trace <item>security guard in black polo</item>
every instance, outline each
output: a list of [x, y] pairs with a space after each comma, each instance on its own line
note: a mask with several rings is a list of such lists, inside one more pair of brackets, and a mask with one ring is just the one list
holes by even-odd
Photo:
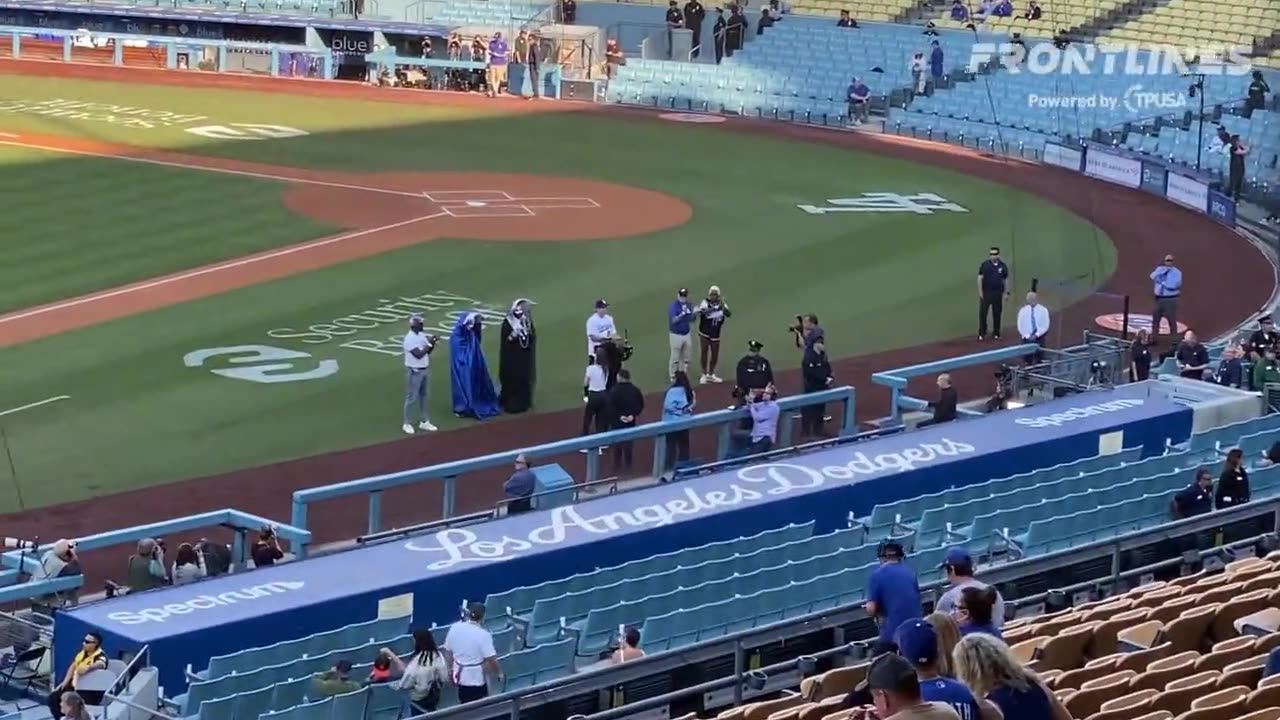
[[1264, 315], [1258, 319], [1259, 329], [1251, 334], [1246, 348], [1250, 353], [1252, 361], [1256, 363], [1260, 361], [1268, 347], [1280, 350], [1280, 334], [1276, 330], [1271, 315]]
[[1172, 508], [1174, 515], [1179, 518], [1187, 518], [1207, 513], [1212, 511], [1214, 502], [1213, 477], [1209, 470], [1202, 468], [1198, 470], [1196, 480], [1189, 486], [1178, 492], [1173, 499]]
[[772, 365], [760, 352], [763, 347], [762, 343], [752, 339], [748, 344], [749, 352], [738, 362], [736, 370], [736, 383], [735, 396], [740, 399], [745, 398], [749, 395], [751, 390], [761, 390], [774, 383], [774, 377]]
[[994, 339], [1000, 339], [1004, 299], [1007, 293], [1006, 286], [1009, 275], [1009, 269], [1000, 256], [1000, 248], [992, 246], [989, 251], [989, 256], [979, 267], [977, 279], [979, 302], [978, 340], [984, 340], [988, 333], [988, 311], [990, 311]]

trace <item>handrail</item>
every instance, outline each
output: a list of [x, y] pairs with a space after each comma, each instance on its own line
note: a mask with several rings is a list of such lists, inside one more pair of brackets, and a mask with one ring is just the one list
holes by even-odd
[[117, 693], [122, 693], [127, 689], [134, 673], [130, 671], [141, 661], [142, 664], [138, 665], [138, 668], [146, 667], [150, 663], [149, 652], [149, 645], [143, 645], [130, 660], [120, 674], [106, 692], [105, 695], [114, 699], [118, 699], [113, 697]]
[[[893, 424], [900, 424], [906, 389], [911, 378], [935, 374], [973, 366], [1016, 359], [1028, 356], [1040, 351], [1040, 346], [1034, 343], [1023, 343], [1017, 345], [980, 352], [942, 360], [923, 363], [874, 373], [871, 378], [874, 383], [890, 388], [891, 394], [891, 417]], [[914, 409], [917, 404], [909, 402], [908, 409]]]
[[[514, 449], [446, 463], [296, 491], [293, 495], [291, 523], [298, 528], [307, 528], [308, 506], [316, 502], [363, 494], [369, 495], [368, 534], [381, 532], [381, 493], [386, 490], [429, 481], [444, 480], [442, 518], [455, 516], [457, 477], [466, 473], [509, 465], [521, 454], [532, 460], [542, 457], [553, 457], [620, 443], [653, 438], [654, 442], [653, 477], [661, 476], [665, 464], [666, 436], [671, 433], [718, 425], [720, 430], [716, 459], [724, 459], [730, 450], [732, 425], [750, 416], [745, 407], [704, 413], [680, 420], [654, 422], [634, 427], [563, 440], [526, 448]], [[843, 403], [839, 434], [843, 438], [856, 433], [854, 416], [855, 390], [849, 385], [813, 393], [782, 398], [777, 401], [781, 412], [778, 431], [779, 445], [791, 444], [792, 422], [789, 411], [819, 404]], [[600, 462], [596, 451], [586, 454], [586, 473], [583, 482], [592, 483], [600, 479]]]
[[[710, 644], [660, 652], [613, 666], [604, 667], [552, 681], [540, 686], [501, 693], [482, 700], [412, 717], [407, 720], [487, 720], [501, 713], [517, 720], [521, 710], [558, 701], [598, 689], [617, 686], [695, 662], [699, 662], [724, 655], [730, 646], [748, 648], [761, 646], [774, 637], [793, 637], [807, 626], [814, 630], [838, 627], [867, 617], [859, 604], [823, 611], [727, 635]], [[1125, 553], [1152, 543], [1212, 529], [1266, 515], [1273, 516], [1272, 530], [1280, 529], [1280, 498], [1250, 503], [1121, 535], [1110, 539], [1004, 564], [981, 568], [982, 579], [993, 585], [1040, 574], [1105, 557], [1113, 557], [1109, 575], [1090, 584], [1113, 582], [1129, 574], [1119, 570], [1119, 558]], [[1034, 604], [1032, 598], [1009, 601], [1010, 606]], [[922, 587], [923, 591], [942, 586], [939, 582]], [[640, 704], [626, 706], [632, 713], [640, 709]]]

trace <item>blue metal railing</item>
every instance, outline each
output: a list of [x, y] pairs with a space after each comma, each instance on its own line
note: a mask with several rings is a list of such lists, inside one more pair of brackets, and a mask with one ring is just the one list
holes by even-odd
[[[277, 523], [269, 519], [232, 509], [216, 511], [109, 531], [76, 539], [77, 551], [82, 552], [133, 543], [145, 538], [154, 538], [210, 527], [231, 527], [235, 532], [232, 549], [233, 568], [241, 566], [247, 554], [245, 536], [248, 531], [270, 526], [275, 528], [277, 536], [286, 540], [297, 555], [311, 542], [311, 533], [305, 529]], [[84, 584], [84, 575], [67, 576], [16, 584], [20, 573], [31, 574], [40, 570], [42, 556], [53, 547], [51, 543], [34, 550], [12, 551], [0, 555], [0, 563], [7, 569], [0, 572], [4, 582], [10, 585], [0, 590], [0, 603], [13, 602], [76, 589]]]
[[[732, 430], [737, 423], [750, 416], [745, 408], [699, 414], [679, 421], [649, 423], [633, 428], [617, 430], [520, 449], [516, 449], [453, 462], [296, 491], [293, 496], [291, 523], [298, 528], [306, 528], [308, 507], [313, 503], [356, 495], [368, 495], [368, 534], [383, 531], [381, 519], [381, 493], [386, 490], [433, 481], [444, 481], [442, 518], [450, 518], [456, 514], [457, 476], [490, 468], [508, 466], [522, 453], [530, 459], [562, 455], [630, 441], [654, 439], [653, 473], [655, 477], [663, 472], [666, 456], [666, 434], [710, 426], [719, 426], [716, 460], [726, 460], [732, 448]], [[782, 413], [779, 421], [778, 446], [791, 445], [792, 423], [791, 412], [809, 406], [832, 403], [842, 404], [839, 437], [849, 437], [857, 432], [854, 418], [855, 388], [844, 386], [809, 394], [783, 398], [778, 401]], [[585, 457], [587, 468], [582, 482], [591, 483], [600, 479], [599, 455], [589, 451]]]
[[[905, 391], [911, 378], [934, 375], [969, 367], [1023, 358], [1042, 350], [1039, 345], [1032, 343], [1026, 343], [952, 358], [883, 371], [872, 375], [872, 382], [890, 388], [891, 394], [891, 424], [901, 424], [902, 410], [920, 410], [927, 406], [926, 401], [906, 395]], [[962, 411], [965, 414], [975, 414], [968, 411]]]

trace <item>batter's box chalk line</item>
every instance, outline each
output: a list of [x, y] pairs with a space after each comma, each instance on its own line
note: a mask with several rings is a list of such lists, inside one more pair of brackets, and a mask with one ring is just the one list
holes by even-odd
[[478, 218], [529, 217], [536, 216], [535, 212], [531, 209], [522, 205], [516, 205], [508, 203], [503, 205], [491, 205], [483, 204], [449, 205], [442, 205], [441, 209], [451, 217], [460, 218]]

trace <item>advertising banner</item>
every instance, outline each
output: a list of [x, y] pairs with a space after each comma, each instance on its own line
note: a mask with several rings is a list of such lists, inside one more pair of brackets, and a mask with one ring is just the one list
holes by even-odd
[[1208, 205], [1209, 189], [1207, 184], [1195, 179], [1175, 173], [1170, 173], [1168, 177], [1166, 196], [1169, 200], [1178, 204], [1203, 213], [1208, 213]]
[[1157, 163], [1144, 161], [1142, 164], [1141, 189], [1162, 197], [1165, 193], [1166, 177], [1169, 173], [1165, 167]]
[[1143, 165], [1141, 161], [1124, 157], [1103, 151], [1094, 146], [1090, 146], [1085, 156], [1085, 174], [1094, 177], [1135, 189], [1141, 186]]
[[1236, 202], [1226, 194], [1211, 189], [1208, 193], [1208, 213], [1211, 218], [1220, 223], [1234, 228], [1236, 224]]
[[1046, 142], [1043, 153], [1043, 161], [1047, 164], [1068, 169], [1079, 172], [1082, 166], [1083, 154], [1081, 150], [1060, 145], [1056, 143]]

